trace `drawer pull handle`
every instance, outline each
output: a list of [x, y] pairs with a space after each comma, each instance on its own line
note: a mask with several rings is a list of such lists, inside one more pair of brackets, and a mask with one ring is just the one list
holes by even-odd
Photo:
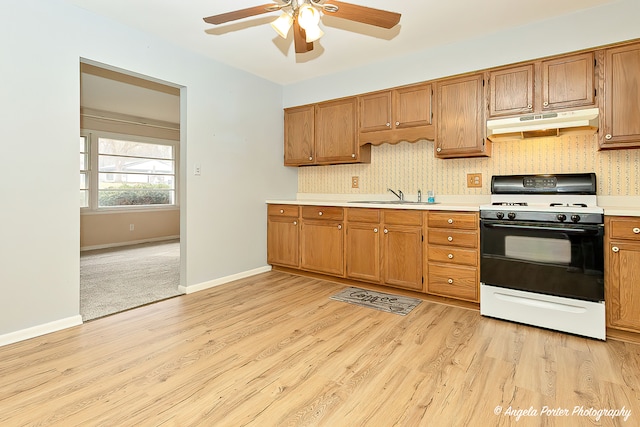
[[612, 250], [614, 253], [618, 253], [619, 252], [619, 248], [615, 246], [613, 248], [612, 246]]
[[323, 214], [322, 210], [321, 212], [320, 210], [318, 213], [319, 216], [322, 216]]
[[378, 233], [378, 228], [375, 228], [373, 229], [374, 233]]
[[386, 235], [388, 233], [388, 229], [385, 228], [383, 231]]
[[452, 236], [448, 236], [447, 240], [450, 242], [454, 241], [453, 240], [453, 237]]
[[284, 210], [282, 209], [280, 209], [280, 213], [283, 214], [284, 212]]
[[449, 284], [453, 284], [454, 280], [453, 282], [453, 279], [449, 278], [448, 281]]
[[634, 228], [632, 229], [634, 230], [632, 230], [634, 234], [640, 234], [640, 228], [636, 227]]
[[451, 259], [453, 259], [454, 255], [453, 257], [453, 254], [448, 254], [448, 258]]
[[448, 224], [453, 224], [454, 220], [450, 218], [450, 219], [447, 220]]
[[340, 224], [337, 226], [338, 230], [341, 230], [342, 229], [342, 225]]

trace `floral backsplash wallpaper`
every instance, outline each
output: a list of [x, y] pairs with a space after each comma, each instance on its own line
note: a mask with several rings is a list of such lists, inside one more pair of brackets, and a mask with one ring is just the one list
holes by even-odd
[[[490, 180], [492, 175], [593, 172], [597, 175], [598, 195], [615, 196], [640, 196], [640, 149], [598, 151], [597, 135], [575, 135], [569, 136], [497, 142], [493, 144], [491, 158], [440, 159], [434, 158], [434, 143], [426, 140], [413, 143], [402, 142], [396, 145], [386, 144], [372, 147], [371, 164], [338, 165], [298, 167], [298, 193], [351, 194], [383, 194], [390, 188], [402, 190], [406, 194], [416, 194], [419, 188], [425, 195], [427, 190], [433, 190], [436, 195], [490, 195]], [[466, 188], [466, 173], [482, 173], [482, 188]], [[351, 188], [351, 176], [359, 176], [359, 189]]]

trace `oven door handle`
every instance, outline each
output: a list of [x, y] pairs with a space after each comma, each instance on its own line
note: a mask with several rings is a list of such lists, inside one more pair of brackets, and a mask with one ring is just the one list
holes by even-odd
[[587, 227], [583, 228], [573, 228], [551, 227], [547, 226], [527, 225], [502, 224], [486, 223], [486, 222], [482, 225], [487, 228], [498, 228], [521, 229], [534, 230], [557, 231], [562, 232], [568, 234], [581, 234], [598, 233], [598, 224], [592, 228]]

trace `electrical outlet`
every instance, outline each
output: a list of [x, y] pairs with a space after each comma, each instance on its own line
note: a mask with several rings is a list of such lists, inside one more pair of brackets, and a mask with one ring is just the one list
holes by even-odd
[[352, 176], [351, 181], [352, 188], [359, 188], [359, 176]]
[[472, 174], [467, 174], [467, 187], [470, 188], [481, 188], [482, 186], [482, 174], [480, 173], [476, 173]]
[[134, 231], [134, 224], [129, 224], [129, 229], [130, 231]]

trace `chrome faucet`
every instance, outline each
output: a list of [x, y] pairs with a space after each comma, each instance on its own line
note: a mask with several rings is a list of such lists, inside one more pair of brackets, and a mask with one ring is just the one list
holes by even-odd
[[404, 195], [402, 191], [400, 190], [398, 190], [397, 194], [395, 191], [389, 188], [388, 187], [388, 191], [392, 193], [402, 201], [404, 200]]

